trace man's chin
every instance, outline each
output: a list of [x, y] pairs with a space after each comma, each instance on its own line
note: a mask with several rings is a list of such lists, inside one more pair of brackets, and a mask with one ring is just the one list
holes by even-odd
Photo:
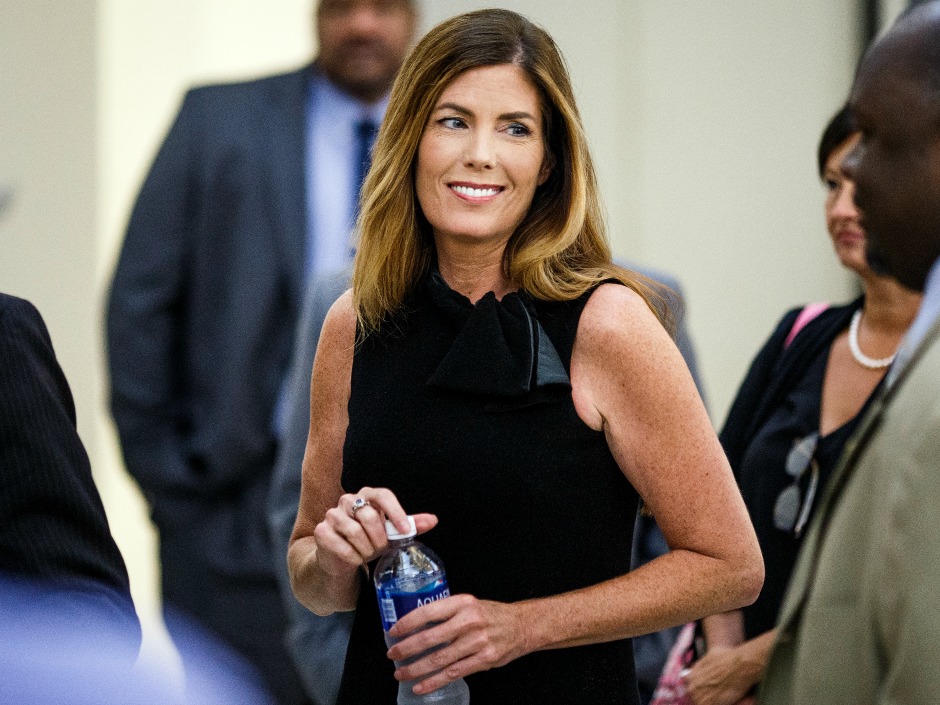
[[891, 277], [907, 288], [918, 292], [923, 291], [929, 267], [891, 267], [877, 245], [873, 245], [870, 238], [866, 250], [866, 259], [873, 272], [877, 275]]
[[355, 95], [368, 94], [384, 95], [388, 90], [394, 77], [393, 73], [390, 77], [388, 69], [385, 65], [376, 66], [373, 62], [361, 61], [345, 65], [343, 70], [332, 77], [335, 83]]

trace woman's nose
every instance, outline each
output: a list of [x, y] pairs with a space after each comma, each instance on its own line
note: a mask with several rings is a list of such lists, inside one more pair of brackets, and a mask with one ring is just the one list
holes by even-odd
[[472, 167], [481, 169], [486, 168], [492, 168], [496, 163], [496, 147], [494, 139], [491, 135], [480, 132], [475, 132], [469, 136], [465, 158], [467, 165]]
[[858, 211], [854, 201], [855, 183], [849, 179], [845, 179], [840, 187], [835, 201], [833, 205], [833, 216], [844, 218], [858, 218]]

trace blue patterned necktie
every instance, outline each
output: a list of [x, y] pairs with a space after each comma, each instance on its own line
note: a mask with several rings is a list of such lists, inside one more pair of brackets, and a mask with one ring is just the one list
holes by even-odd
[[[362, 184], [367, 174], [371, 164], [371, 157], [373, 144], [378, 131], [378, 125], [369, 119], [360, 121], [356, 125], [356, 133], [357, 147], [355, 167], [355, 216], [358, 217]], [[351, 244], [349, 252], [350, 261], [355, 255], [356, 248]]]
[[358, 211], [358, 200], [362, 185], [371, 163], [371, 153], [373, 144], [378, 131], [378, 125], [370, 120], [366, 119], [356, 124], [357, 149], [356, 160], [356, 179], [354, 183], [357, 202], [357, 213]]

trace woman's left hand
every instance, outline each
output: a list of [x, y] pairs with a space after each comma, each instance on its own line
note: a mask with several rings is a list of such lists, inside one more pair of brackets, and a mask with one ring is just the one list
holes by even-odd
[[414, 691], [419, 694], [426, 694], [467, 675], [503, 665], [533, 650], [527, 646], [528, 625], [523, 619], [519, 605], [482, 600], [463, 593], [425, 605], [405, 615], [390, 631], [391, 636], [402, 639], [389, 650], [388, 656], [396, 662], [402, 662], [435, 647], [441, 648], [396, 671], [395, 676], [400, 681], [418, 680]]
[[688, 695], [694, 705], [739, 705], [757, 682], [741, 663], [740, 653], [741, 645], [730, 649], [710, 650], [693, 665], [684, 679]]
[[[752, 705], [754, 700], [749, 694], [762, 678], [776, 634], [776, 630], [770, 630], [754, 638], [730, 647], [709, 648], [703, 657], [696, 662], [685, 677], [687, 692], [694, 705]], [[706, 620], [706, 637], [708, 634], [708, 624]]]

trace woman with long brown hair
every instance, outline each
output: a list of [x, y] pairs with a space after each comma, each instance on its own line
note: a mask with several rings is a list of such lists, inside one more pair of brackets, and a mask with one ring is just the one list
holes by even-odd
[[[393, 703], [398, 680], [413, 681], [415, 693], [430, 693], [448, 682], [465, 676], [473, 703], [636, 703], [630, 637], [744, 604], [755, 596], [763, 575], [754, 535], [731, 473], [686, 366], [649, 302], [656, 295], [638, 277], [611, 264], [591, 161], [564, 62], [548, 34], [514, 12], [491, 10], [467, 13], [436, 26], [416, 47], [395, 83], [363, 194], [353, 286], [333, 307], [324, 325], [313, 371], [310, 433], [304, 462], [302, 497], [288, 559], [297, 597], [316, 613], [356, 610], [339, 702]], [[406, 530], [406, 514], [413, 514], [422, 540], [445, 560], [452, 596], [407, 613], [389, 633], [401, 641], [387, 649], [367, 570], [386, 546], [385, 519]], [[656, 515], [672, 551], [630, 573], [631, 532], [640, 498]], [[396, 671], [394, 664], [441, 647]]]

